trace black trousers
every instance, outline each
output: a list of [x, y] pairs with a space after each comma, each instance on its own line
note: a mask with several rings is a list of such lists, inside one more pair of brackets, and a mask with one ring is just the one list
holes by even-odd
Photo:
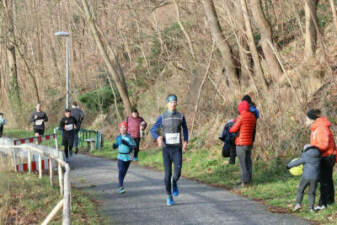
[[69, 157], [69, 152], [72, 151], [74, 139], [74, 136], [63, 136], [63, 142], [66, 159], [67, 158]]
[[[182, 147], [180, 146], [176, 147], [172, 147], [164, 146], [162, 152], [164, 165], [165, 171], [165, 176], [164, 181], [167, 195], [171, 195], [172, 194], [171, 187], [171, 178], [173, 182], [173, 185], [177, 185], [177, 183], [181, 175], [182, 163]], [[172, 162], [174, 165], [174, 171], [173, 180], [172, 178]]]
[[136, 147], [134, 149], [134, 157], [138, 157], [139, 148], [140, 142], [140, 138], [133, 138], [136, 144]]
[[302, 202], [305, 189], [309, 186], [308, 196], [309, 204], [309, 209], [313, 209], [315, 200], [316, 193], [316, 189], [318, 181], [316, 180], [310, 180], [302, 178], [299, 185], [296, 199], [296, 203], [301, 205]]
[[334, 197], [335, 193], [333, 179], [333, 168], [335, 164], [336, 160], [336, 156], [335, 155], [331, 155], [327, 157], [322, 157], [320, 167], [320, 195], [319, 204], [320, 206], [334, 203], [335, 201]]
[[0, 137], [2, 137], [3, 133], [3, 125], [0, 125]]

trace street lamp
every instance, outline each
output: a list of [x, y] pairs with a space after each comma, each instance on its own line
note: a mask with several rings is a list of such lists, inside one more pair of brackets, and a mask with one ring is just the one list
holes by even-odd
[[68, 108], [69, 104], [69, 77], [68, 73], [69, 69], [69, 39], [70, 33], [68, 32], [55, 32], [54, 35], [60, 37], [66, 37], [66, 108]]

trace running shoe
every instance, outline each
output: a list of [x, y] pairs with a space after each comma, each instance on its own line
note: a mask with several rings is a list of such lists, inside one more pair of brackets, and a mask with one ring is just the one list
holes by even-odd
[[169, 195], [167, 198], [167, 206], [173, 206], [175, 203], [173, 199], [172, 195]]
[[124, 188], [122, 187], [120, 187], [119, 193], [122, 194], [124, 194], [126, 192]]

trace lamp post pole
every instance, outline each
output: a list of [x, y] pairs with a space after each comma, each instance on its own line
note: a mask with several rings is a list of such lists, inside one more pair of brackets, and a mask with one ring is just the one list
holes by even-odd
[[66, 72], [65, 70], [66, 74], [66, 108], [70, 107], [69, 106], [69, 39], [70, 33], [68, 32], [57, 32], [56, 31], [55, 36], [62, 37], [66, 37]]

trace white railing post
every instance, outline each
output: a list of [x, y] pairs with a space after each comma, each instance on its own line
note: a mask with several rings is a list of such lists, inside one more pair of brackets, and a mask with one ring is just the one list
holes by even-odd
[[42, 176], [42, 158], [40, 153], [38, 158], [39, 172], [39, 177], [41, 180]]
[[64, 177], [64, 198], [63, 217], [63, 221], [62, 225], [70, 225], [71, 223], [70, 214], [71, 208], [71, 204], [70, 197], [71, 199], [71, 194], [70, 177], [70, 168], [68, 164], [65, 164], [65, 167], [66, 171]]
[[58, 169], [59, 181], [60, 191], [60, 195], [63, 195], [63, 174], [62, 167], [60, 162], [58, 162]]
[[17, 166], [16, 154], [16, 150], [14, 147], [12, 150], [12, 157], [13, 161], [14, 169], [15, 172], [19, 172], [17, 171], [17, 167], [16, 164]]
[[30, 174], [32, 171], [32, 165], [31, 154], [31, 150], [28, 150], [28, 170]]
[[47, 161], [49, 161], [49, 166], [50, 180], [50, 184], [52, 188], [53, 186], [53, 167], [52, 158], [51, 158]]

